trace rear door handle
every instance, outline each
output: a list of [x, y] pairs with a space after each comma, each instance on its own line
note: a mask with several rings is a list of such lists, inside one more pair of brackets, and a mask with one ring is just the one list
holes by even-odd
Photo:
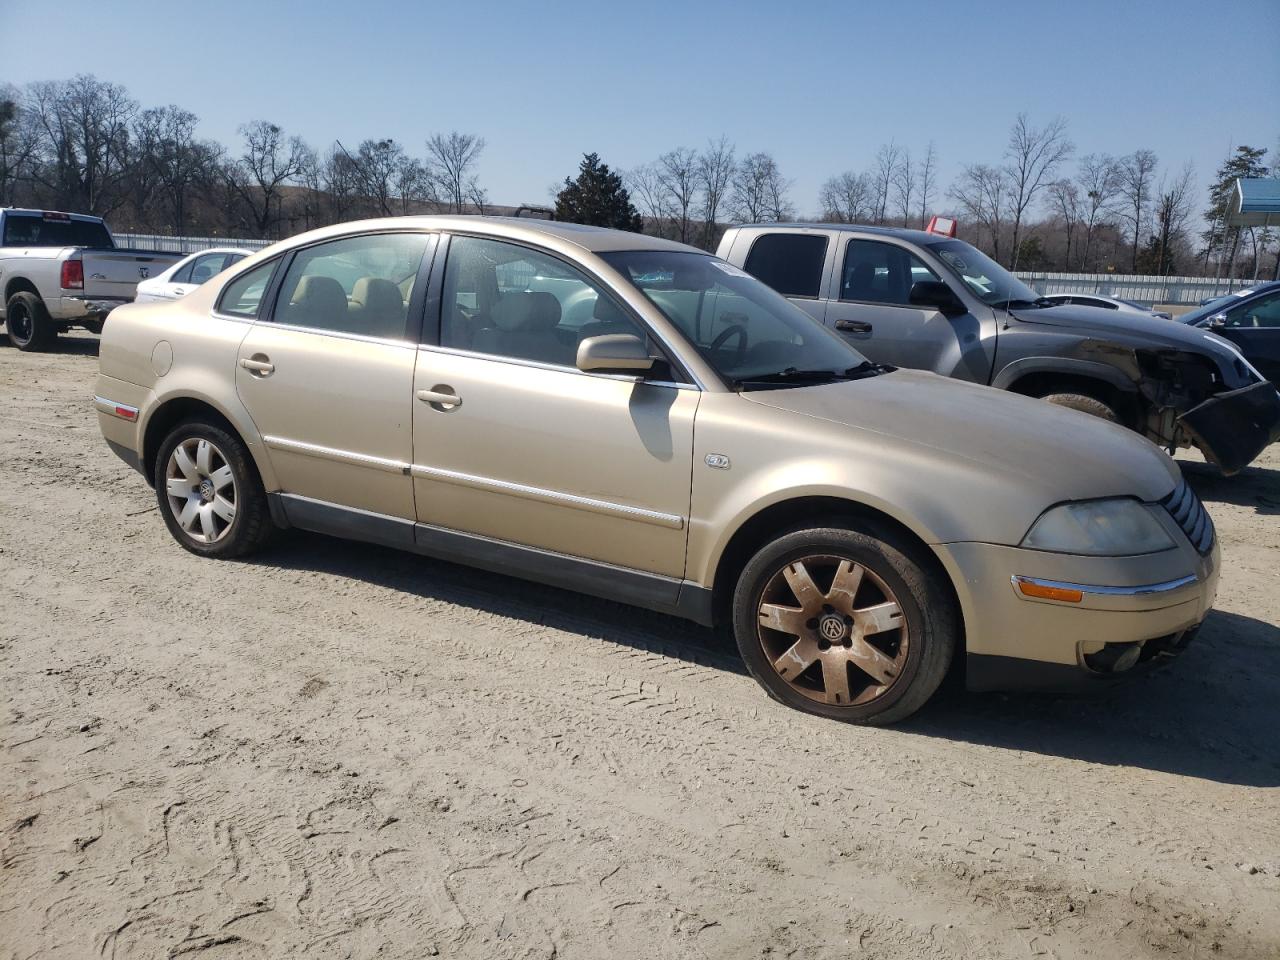
[[418, 399], [431, 405], [435, 408], [447, 411], [462, 406], [462, 400], [450, 387], [443, 385], [437, 385], [431, 389], [418, 390], [416, 394]]
[[265, 359], [245, 358], [239, 359], [239, 365], [250, 372], [264, 377], [269, 375], [274, 372], [274, 365]]
[[863, 333], [868, 333], [872, 332], [873, 328], [872, 324], [864, 321], [846, 320], [842, 319], [836, 321], [834, 326], [837, 331]]

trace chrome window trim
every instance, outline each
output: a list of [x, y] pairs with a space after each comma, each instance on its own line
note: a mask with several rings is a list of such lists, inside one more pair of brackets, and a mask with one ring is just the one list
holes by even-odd
[[416, 344], [411, 340], [406, 338], [399, 339], [375, 337], [359, 334], [300, 325], [282, 323], [275, 321], [258, 320], [253, 322], [260, 324], [264, 330], [282, 330], [361, 342], [412, 349]]
[[368, 467], [386, 472], [408, 475], [411, 465], [406, 462], [385, 458], [274, 436], [264, 436], [263, 440], [267, 448], [344, 463]]
[[1010, 578], [1014, 593], [1022, 599], [1031, 600], [1038, 599], [1023, 595], [1018, 588], [1022, 583], [1048, 588], [1078, 591], [1086, 595], [1118, 597], [1138, 597], [1170, 593], [1199, 582], [1199, 575], [1189, 574], [1181, 578], [1157, 583], [1125, 587], [1119, 586], [1092, 585], [1052, 580], [1020, 575], [1014, 575]]
[[515, 365], [592, 378], [605, 379], [667, 387], [701, 392], [702, 388], [698, 384], [649, 379], [642, 376], [583, 371], [575, 367], [549, 363], [430, 344], [418, 344], [417, 349], [421, 352], [436, 353]]
[[410, 470], [411, 476], [517, 497], [660, 526], [675, 530], [684, 529], [684, 517], [637, 507], [570, 494], [563, 492], [449, 470], [414, 464]]

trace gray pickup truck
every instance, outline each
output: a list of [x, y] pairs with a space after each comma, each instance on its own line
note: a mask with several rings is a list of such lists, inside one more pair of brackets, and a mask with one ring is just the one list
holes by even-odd
[[717, 255], [766, 282], [823, 323], [834, 328], [870, 360], [887, 365], [920, 369], [1037, 397], [1124, 424], [1170, 451], [1194, 445], [1227, 475], [1240, 471], [1280, 436], [1280, 394], [1226, 339], [1169, 320], [1046, 301], [983, 253], [962, 241], [922, 231], [829, 224], [766, 224], [730, 228], [723, 237]]
[[11, 344], [22, 350], [40, 350], [51, 346], [58, 332], [77, 325], [98, 334], [108, 312], [116, 306], [134, 300], [137, 282], [155, 276], [182, 258], [184, 254], [118, 249], [102, 218], [54, 211], [0, 208], [0, 319], [4, 319]]

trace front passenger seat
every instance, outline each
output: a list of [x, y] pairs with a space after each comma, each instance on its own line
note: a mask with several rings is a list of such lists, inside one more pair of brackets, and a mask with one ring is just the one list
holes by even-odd
[[504, 295], [494, 306], [491, 317], [494, 326], [480, 330], [476, 335], [473, 348], [478, 352], [568, 366], [574, 365], [574, 347], [561, 342], [555, 334], [561, 318], [560, 303], [553, 295], [545, 292], [512, 292]]

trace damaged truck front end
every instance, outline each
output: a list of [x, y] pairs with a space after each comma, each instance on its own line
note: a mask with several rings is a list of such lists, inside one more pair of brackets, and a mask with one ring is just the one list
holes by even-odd
[[1133, 350], [1135, 383], [1148, 411], [1144, 426], [1147, 437], [1170, 450], [1193, 445], [1226, 475], [1236, 474], [1250, 464], [1270, 443], [1280, 440], [1280, 392], [1229, 347], [1222, 346], [1211, 355], [1175, 348]]

